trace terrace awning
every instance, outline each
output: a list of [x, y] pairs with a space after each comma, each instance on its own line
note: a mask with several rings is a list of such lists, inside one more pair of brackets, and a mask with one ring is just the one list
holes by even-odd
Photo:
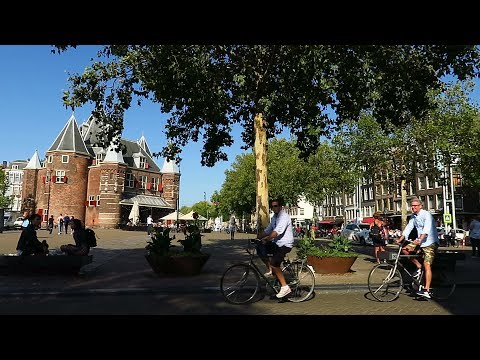
[[335, 222], [335, 220], [322, 220], [317, 223], [321, 224], [334, 224]]
[[137, 195], [130, 198], [121, 200], [119, 204], [133, 206], [134, 202], [136, 201], [140, 207], [160, 208], [169, 209], [174, 209], [174, 207], [167, 203], [163, 198], [155, 196]]

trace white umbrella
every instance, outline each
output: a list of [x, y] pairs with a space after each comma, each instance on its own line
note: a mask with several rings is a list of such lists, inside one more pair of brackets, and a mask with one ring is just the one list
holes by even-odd
[[179, 218], [185, 215], [179, 211], [177, 216], [177, 210], [173, 212], [161, 218], [160, 220], [177, 220], [177, 217]]
[[134, 225], [138, 225], [140, 221], [139, 217], [140, 215], [139, 205], [137, 201], [134, 201], [131, 211], [128, 218], [131, 220]]
[[[192, 210], [191, 212], [187, 214], [180, 217], [180, 220], [195, 220], [195, 218], [193, 216], [194, 211]], [[198, 215], [198, 219], [196, 220], [202, 221], [206, 221], [207, 219], [199, 214]]]

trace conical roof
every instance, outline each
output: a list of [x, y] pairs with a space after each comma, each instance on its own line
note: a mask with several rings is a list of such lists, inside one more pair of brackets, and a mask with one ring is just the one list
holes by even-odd
[[169, 161], [166, 159], [165, 159], [162, 167], [161, 172], [165, 174], [165, 173], [169, 174], [170, 173], [179, 174], [179, 169], [175, 162], [173, 161]]
[[77, 123], [75, 118], [73, 114], [70, 118], [47, 152], [56, 151], [70, 151], [87, 155], [90, 155], [83, 140]]
[[41, 168], [41, 164], [39, 158], [37, 150], [35, 150], [35, 152], [25, 168], [23, 169], [39, 169]]
[[148, 146], [146, 139], [143, 134], [142, 134], [141, 138], [138, 141], [139, 146], [147, 153], [151, 156], [153, 156], [152, 155]]

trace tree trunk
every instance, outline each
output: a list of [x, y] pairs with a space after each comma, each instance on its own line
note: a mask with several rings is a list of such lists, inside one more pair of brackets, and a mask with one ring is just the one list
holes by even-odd
[[406, 182], [405, 178], [402, 178], [401, 183], [401, 224], [402, 230], [406, 227], [407, 223], [407, 192], [405, 186], [406, 188]]
[[263, 115], [260, 113], [255, 116], [254, 123], [255, 140], [254, 151], [256, 162], [256, 191], [257, 189], [256, 203], [257, 231], [262, 231], [268, 226], [269, 222], [268, 184], [267, 169], [267, 143], [266, 128], [265, 130]]

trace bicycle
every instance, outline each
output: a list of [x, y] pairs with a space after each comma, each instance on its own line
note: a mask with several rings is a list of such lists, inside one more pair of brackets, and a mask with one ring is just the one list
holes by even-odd
[[[402, 259], [423, 258], [421, 254], [407, 255], [401, 254], [402, 246], [400, 246], [397, 252], [380, 252], [379, 257], [385, 261], [373, 267], [368, 276], [368, 285], [369, 291], [376, 300], [383, 302], [390, 302], [396, 300], [399, 296], [401, 291], [404, 289], [414, 294], [423, 288], [423, 270], [418, 280], [400, 261]], [[437, 300], [445, 300], [453, 293], [456, 287], [454, 263], [447, 261], [438, 252], [432, 265], [432, 288], [430, 289], [432, 297]], [[404, 286], [404, 279], [405, 277], [410, 285], [410, 290]]]
[[[277, 278], [268, 279], [260, 270], [254, 260], [256, 252], [256, 248], [252, 249], [252, 245], [257, 245], [262, 242], [257, 239], [248, 241], [246, 250], [249, 255], [249, 261], [235, 264], [227, 269], [222, 276], [220, 284], [221, 292], [227, 302], [234, 304], [246, 304], [252, 301], [259, 292], [261, 285], [261, 278], [265, 283], [266, 287], [270, 288], [276, 295], [280, 290], [281, 285]], [[285, 298], [292, 302], [301, 302], [307, 300], [313, 295], [315, 283], [315, 276], [313, 271], [306, 263], [306, 259], [297, 259], [290, 261], [287, 255], [283, 261], [281, 268], [284, 274], [286, 280], [292, 291]]]

